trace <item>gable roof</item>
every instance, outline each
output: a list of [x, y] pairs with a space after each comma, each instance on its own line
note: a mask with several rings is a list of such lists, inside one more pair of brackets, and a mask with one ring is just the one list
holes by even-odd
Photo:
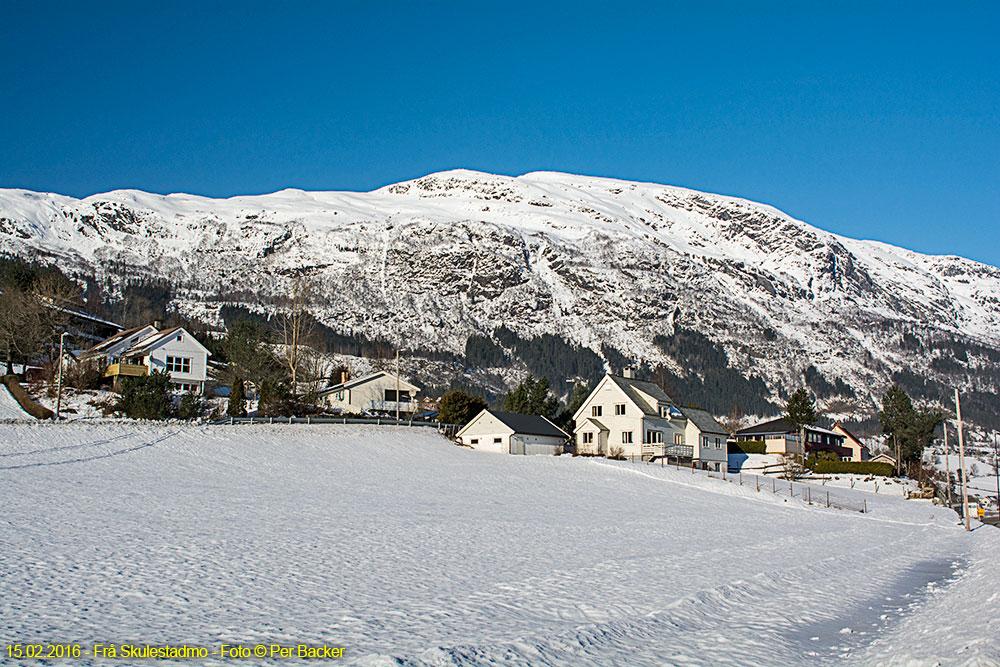
[[181, 332], [188, 337], [209, 356], [211, 356], [210, 352], [188, 332], [183, 327], [177, 326], [159, 332], [141, 340], [134, 347], [130, 348], [123, 353], [123, 356], [140, 356], [145, 354], [162, 344], [169, 341], [172, 336], [178, 332]]
[[132, 328], [118, 333], [100, 342], [83, 352], [80, 356], [85, 356], [98, 353], [112, 347], [116, 344], [124, 341], [133, 335], [138, 333], [144, 329], [148, 328], [153, 329], [153, 334], [157, 330], [150, 325], [143, 325], [141, 326]]
[[573, 432], [576, 433], [583, 429], [587, 427], [588, 423], [595, 424], [599, 431], [604, 432], [608, 432], [609, 430], [603, 423], [596, 419], [592, 417], [588, 417], [581, 422]]
[[[337, 391], [351, 389], [384, 376], [394, 380], [397, 378], [384, 371], [379, 371], [368, 375], [324, 388], [318, 391], [316, 395], [324, 396]], [[406, 389], [410, 391], [419, 391], [419, 387], [399, 378], [400, 388]]]
[[841, 422], [837, 422], [833, 428], [836, 432], [837, 428], [848, 440], [852, 441], [862, 448], [868, 450], [869, 448], [863, 443], [847, 429], [843, 426]]
[[685, 407], [680, 407], [680, 412], [703, 433], [708, 433], [729, 436], [729, 431], [724, 427], [708, 412], [701, 409]]
[[[797, 433], [797, 429], [792, 428], [791, 424], [783, 417], [782, 417], [765, 422], [737, 431], [737, 435], [762, 434], [793, 434]], [[843, 438], [844, 435], [829, 429], [813, 425], [806, 425], [804, 430], [832, 435]]]
[[[607, 373], [605, 379], [615, 384], [645, 415], [659, 417], [658, 411], [649, 408], [647, 400], [640, 394], [645, 394], [659, 403], [673, 404], [672, 399], [655, 383], [614, 375]], [[593, 391], [581, 408], [587, 405], [594, 393]], [[596, 392], [601, 383], [593, 390]], [[579, 415], [579, 410], [575, 418]]]
[[548, 436], [568, 438], [570, 435], [545, 418], [540, 416], [496, 411], [486, 409], [483, 413], [488, 413], [518, 434]]

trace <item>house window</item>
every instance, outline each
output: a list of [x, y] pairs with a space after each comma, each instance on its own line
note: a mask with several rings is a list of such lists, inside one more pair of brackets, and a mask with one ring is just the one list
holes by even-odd
[[494, 437], [493, 442], [495, 444], [501, 444], [502, 442], [502, 437]]
[[582, 444], [593, 444], [593, 432], [585, 432], [581, 434], [582, 436]]
[[677, 445], [683, 445], [684, 443], [684, 435], [681, 433], [675, 433], [674, 436], [674, 444]]
[[[386, 389], [384, 392], [384, 400], [387, 401], [393, 402], [397, 401], [397, 391], [393, 389]], [[409, 390], [400, 390], [398, 393], [398, 401], [402, 402], [406, 402], [410, 401], [410, 397]]]
[[622, 444], [631, 444], [633, 441], [633, 431], [628, 431], [626, 432], [622, 432]]
[[594, 405], [596, 406], [592, 406], [592, 416], [594, 417], [598, 417], [602, 416], [602, 406], [598, 405]]
[[477, 445], [479, 442], [478, 438], [472, 438], [474, 439], [470, 439], [470, 445]]
[[190, 373], [191, 359], [187, 358], [167, 356], [166, 359], [166, 369], [169, 372], [184, 373]]
[[645, 433], [645, 442], [648, 444], [658, 444], [663, 442], [663, 434], [661, 431], [653, 430], [647, 430]]
[[183, 341], [183, 337], [182, 335], [178, 335], [176, 340], [178, 341], [176, 342], [181, 342]]
[[625, 407], [626, 407], [624, 403], [614, 404], [614, 415], [619, 416], [625, 415]]
[[721, 449], [721, 442], [720, 438], [715, 438], [715, 448], [717, 449]]

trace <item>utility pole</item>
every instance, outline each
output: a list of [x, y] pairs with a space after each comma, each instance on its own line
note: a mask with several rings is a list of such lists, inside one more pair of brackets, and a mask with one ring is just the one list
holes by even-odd
[[998, 503], [997, 505], [998, 517], [1000, 517], [1000, 444], [998, 444], [998, 436], [997, 431], [994, 431], [995, 459], [995, 472], [997, 484], [997, 499]]
[[58, 362], [57, 385], [57, 402], [54, 420], [58, 421], [60, 417], [61, 401], [61, 394], [63, 370], [63, 361], [64, 339], [67, 334], [64, 330], [60, 337], [60, 344]]
[[400, 391], [399, 364], [399, 349], [397, 346], [396, 355], [396, 365], [395, 369], [396, 381], [396, 409], [395, 413], [396, 421], [399, 422], [400, 411], [399, 407]]
[[947, 498], [948, 507], [952, 508], [951, 487], [950, 469], [949, 458], [949, 452], [947, 434], [947, 420], [945, 420], [942, 425], [944, 433], [944, 444], [946, 468], [946, 476]]
[[962, 513], [967, 531], [971, 530], [970, 522], [968, 512], [967, 475], [965, 471], [964, 460], [964, 441], [961, 412], [959, 394], [957, 387], [955, 390], [955, 400], [956, 404], [960, 465], [962, 481]]

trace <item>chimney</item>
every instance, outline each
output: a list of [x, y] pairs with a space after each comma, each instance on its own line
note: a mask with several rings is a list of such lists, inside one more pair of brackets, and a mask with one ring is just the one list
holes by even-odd
[[153, 325], [154, 329], [158, 331], [162, 329], [163, 328], [163, 324], [161, 320], [154, 320]]
[[622, 373], [624, 378], [631, 379], [633, 379], [633, 371], [631, 366], [623, 368], [623, 369]]
[[346, 383], [349, 379], [349, 374], [347, 370], [342, 370], [340, 374], [340, 382], [341, 384]]

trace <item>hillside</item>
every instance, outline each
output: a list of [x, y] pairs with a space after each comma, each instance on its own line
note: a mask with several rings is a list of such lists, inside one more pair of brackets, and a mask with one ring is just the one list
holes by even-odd
[[[968, 395], [968, 416], [982, 424], [1000, 425], [995, 398], [1000, 382], [1000, 269], [957, 257], [924, 255], [881, 243], [843, 238], [792, 218], [771, 207], [739, 199], [661, 185], [545, 172], [512, 178], [457, 169], [365, 193], [288, 191], [227, 199], [117, 191], [81, 199], [16, 190], [0, 190], [0, 236], [6, 254], [41, 258], [116, 290], [129, 281], [165, 280], [172, 284], [171, 307], [191, 317], [221, 325], [225, 306], [268, 312], [274, 299], [288, 293], [294, 275], [308, 275], [319, 288], [311, 309], [330, 331], [361, 345], [376, 340], [454, 355], [452, 367], [427, 369], [423, 381], [478, 382], [509, 383], [509, 358], [485, 379], [463, 362], [470, 336], [484, 337], [529, 369], [554, 375], [592, 375], [600, 366], [642, 361], [679, 393], [721, 414], [737, 403], [750, 412], [764, 413], [806, 377], [814, 392], [843, 414], [868, 415], [890, 381], [901, 382], [917, 399], [941, 400], [955, 384]], [[531, 359], [576, 354], [576, 364], [549, 364]], [[564, 390], [566, 377], [553, 377], [556, 386]]]
[[[955, 526], [955, 514], [923, 502], [866, 493], [871, 514], [822, 508], [684, 471], [599, 459], [500, 456], [460, 448], [423, 429], [359, 426], [210, 426], [110, 424], [0, 425], [0, 476], [6, 489], [0, 597], [4, 644], [48, 641], [171, 644], [324, 644], [346, 647], [346, 664], [737, 664], [902, 664], [917, 658], [924, 664], [991, 664], [1000, 658], [995, 602], [998, 580], [995, 558], [1000, 532], [987, 527], [969, 534]], [[119, 664], [121, 660], [87, 659], [82, 664]], [[211, 658], [198, 664], [232, 664]]]

